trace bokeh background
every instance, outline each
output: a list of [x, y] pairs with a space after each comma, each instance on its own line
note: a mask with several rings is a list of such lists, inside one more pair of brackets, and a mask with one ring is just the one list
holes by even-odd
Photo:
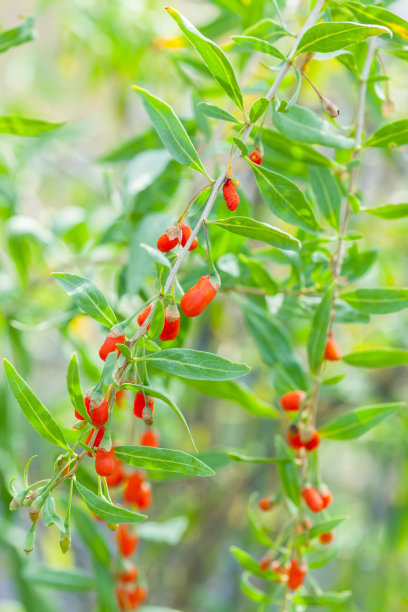
[[[131, 83], [137, 83], [168, 101], [188, 124], [205, 163], [214, 170], [227, 159], [231, 129], [220, 122], [209, 123], [196, 106], [202, 100], [230, 106], [197, 57], [159, 2], [153, 0], [3, 0], [0, 6], [0, 23], [5, 29], [17, 25], [22, 15], [35, 15], [38, 39], [0, 55], [0, 115], [13, 114], [66, 123], [64, 127], [36, 140], [0, 135], [0, 338], [2, 356], [10, 358], [71, 436], [72, 412], [65, 386], [65, 370], [74, 349], [80, 356], [84, 389], [96, 380], [99, 365], [96, 353], [105, 332], [94, 322], [72, 309], [72, 304], [50, 276], [51, 271], [73, 272], [94, 279], [123, 317], [152, 294], [152, 262], [139, 242], [151, 244], [203, 183], [164, 154]], [[353, 600], [335, 609], [351, 612], [402, 612], [408, 609], [408, 492], [407, 415], [403, 412], [360, 440], [350, 443], [325, 442], [321, 452], [325, 479], [333, 491], [335, 514], [351, 517], [337, 530], [338, 559], [315, 574], [325, 589], [353, 589]], [[255, 608], [239, 590], [240, 569], [228, 549], [234, 543], [259, 558], [264, 550], [255, 541], [248, 526], [247, 503], [253, 491], [266, 494], [278, 485], [275, 468], [222, 462], [214, 479], [155, 481], [152, 521], [176, 520], [166, 528], [172, 544], [143, 540], [137, 561], [150, 586], [149, 604], [164, 605], [188, 612], [241, 612]], [[27, 458], [37, 453], [29, 474], [36, 480], [51, 472], [56, 452], [29, 427], [0, 373], [0, 611], [92, 610], [95, 594], [64, 592], [35, 587], [28, 574], [37, 563], [58, 567], [78, 566], [89, 570], [90, 555], [81, 533], [74, 536], [72, 551], [65, 557], [59, 552], [57, 529], [40, 529], [37, 548], [27, 561], [21, 551], [28, 518], [22, 513], [8, 513], [10, 477], [22, 475]], [[201, 452], [234, 448], [253, 455], [271, 454], [278, 423], [255, 415], [235, 402], [207, 396], [179, 381], [166, 381], [187, 418]], [[185, 322], [182, 343], [251, 364], [253, 370], [246, 382], [257, 397], [258, 407], [278, 403], [269, 371], [263, 364], [232, 295], [225, 291], [199, 321]], [[335, 364], [330, 373], [347, 375], [337, 387], [325, 387], [321, 399], [321, 420], [334, 411], [375, 402], [405, 399], [408, 388], [406, 367], [367, 372]], [[363, 284], [408, 286], [407, 221], [389, 222], [360, 214], [352, 229], [362, 233], [361, 246], [377, 254]], [[229, 45], [231, 37], [265, 16], [276, 17], [273, 2], [257, 0], [174, 0], [172, 4], [218, 43]], [[372, 150], [363, 153], [360, 184], [364, 206], [408, 202], [407, 153]], [[342, 325], [339, 340], [344, 352], [376, 345], [408, 348], [408, 315], [400, 313], [363, 324]], [[340, 125], [348, 128], [354, 117], [357, 94], [356, 81], [339, 61], [314, 62], [309, 74], [323, 92], [341, 107]], [[266, 57], [230, 51], [230, 55], [244, 88], [247, 107], [268, 89], [274, 75], [261, 64]], [[394, 119], [405, 117], [408, 97], [405, 61], [383, 52], [382, 56], [395, 109]], [[155, 419], [164, 446], [192, 451], [188, 438], [175, 416], [162, 409]], [[258, 219], [270, 220], [246, 165], [236, 164], [244, 204]], [[214, 253], [222, 273], [234, 276], [238, 246], [214, 231]], [[385, 82], [369, 86], [367, 132], [381, 123], [381, 99], [385, 94]], [[298, 29], [309, 2], [279, 2], [293, 31]], [[297, 319], [290, 326], [303, 354], [309, 325]], [[318, 110], [318, 100], [305, 82], [298, 103]], [[196, 259], [184, 274], [186, 285], [202, 270], [202, 260]], [[301, 162], [290, 167], [294, 178], [304, 182], [306, 171]], [[391, 9], [408, 19], [408, 7], [403, 1], [393, 3]], [[282, 154], [273, 157], [276, 170], [289, 163]], [[116, 416], [124, 431], [129, 407]], [[113, 535], [97, 526], [108, 543]], [[275, 262], [270, 270], [279, 276], [281, 269]], [[287, 78], [287, 91], [293, 90], [293, 79]]]

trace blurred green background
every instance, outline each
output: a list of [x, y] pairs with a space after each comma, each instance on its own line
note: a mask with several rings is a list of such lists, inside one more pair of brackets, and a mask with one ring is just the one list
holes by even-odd
[[[159, 2], [139, 0], [4, 0], [0, 7], [0, 23], [5, 29], [16, 26], [23, 15], [35, 15], [38, 39], [0, 55], [0, 113], [67, 123], [63, 128], [35, 140], [0, 135], [0, 325], [2, 354], [12, 361], [71, 436], [72, 410], [65, 390], [65, 371], [73, 349], [80, 355], [84, 389], [95, 381], [99, 366], [96, 354], [105, 334], [95, 322], [73, 310], [72, 304], [50, 276], [51, 271], [73, 272], [94, 279], [120, 315], [126, 316], [153, 293], [152, 262], [139, 242], [151, 244], [203, 183], [167, 156], [154, 134], [132, 83], [137, 83], [166, 100], [186, 122], [205, 164], [213, 171], [227, 159], [232, 128], [219, 122], [209, 122], [196, 106], [202, 100], [230, 106]], [[351, 612], [402, 612], [408, 609], [407, 418], [404, 411], [361, 440], [350, 443], [325, 442], [320, 454], [325, 479], [334, 493], [335, 514], [351, 517], [337, 532], [338, 559], [315, 574], [325, 589], [353, 589], [353, 600], [335, 609]], [[247, 518], [247, 501], [253, 490], [266, 495], [278, 485], [275, 468], [234, 463], [220, 468], [215, 478], [154, 482], [153, 522], [179, 517], [186, 530], [175, 546], [143, 540], [137, 561], [149, 585], [149, 604], [168, 606], [188, 612], [241, 612], [255, 608], [239, 590], [240, 568], [228, 551], [234, 543], [259, 558], [264, 550], [252, 537]], [[1, 499], [0, 538], [0, 612], [92, 609], [95, 595], [34, 588], [26, 572], [39, 563], [57, 567], [77, 566], [88, 569], [93, 561], [81, 534], [75, 534], [72, 551], [65, 557], [59, 551], [57, 529], [40, 529], [36, 550], [26, 562], [21, 547], [29, 521], [24, 512], [8, 513], [10, 477], [22, 474], [27, 458], [38, 453], [29, 473], [33, 480], [49, 475], [57, 453], [30, 428], [9, 392], [2, 371], [0, 391], [0, 465]], [[273, 437], [280, 423], [255, 416], [234, 402], [209, 397], [175, 380], [166, 382], [188, 420], [200, 452], [234, 447], [253, 456], [273, 453]], [[182, 343], [251, 364], [253, 371], [246, 381], [261, 402], [277, 404], [269, 370], [263, 365], [233, 297], [226, 291], [198, 321], [183, 321]], [[321, 401], [321, 420], [332, 411], [377, 402], [404, 399], [408, 388], [405, 367], [371, 373], [335, 363], [329, 372], [348, 374], [338, 386], [324, 388]], [[352, 229], [362, 233], [361, 248], [378, 251], [378, 258], [363, 281], [371, 285], [408, 286], [407, 220], [391, 223], [360, 214]], [[221, 45], [263, 17], [276, 17], [274, 3], [268, 0], [173, 1], [173, 5]], [[407, 202], [407, 151], [363, 152], [360, 184], [364, 206]], [[344, 353], [375, 345], [408, 348], [408, 315], [399, 313], [386, 318], [374, 317], [369, 324], [343, 325], [338, 339]], [[341, 107], [340, 125], [346, 128], [353, 122], [357, 95], [356, 81], [339, 61], [314, 62], [309, 73], [321, 91]], [[239, 75], [247, 105], [267, 91], [274, 75], [260, 64], [265, 56], [229, 52]], [[396, 120], [406, 114], [408, 86], [404, 60], [383, 53]], [[164, 447], [193, 450], [178, 420], [166, 409], [159, 410], [155, 422]], [[243, 204], [256, 218], [271, 221], [245, 163], [238, 162], [235, 171], [240, 181]], [[212, 232], [214, 255], [225, 278], [234, 277], [240, 243]], [[385, 85], [369, 86], [367, 132], [382, 123], [381, 106]], [[292, 31], [296, 31], [309, 10], [308, 2], [279, 2]], [[302, 182], [307, 175], [301, 161], [288, 168], [285, 156], [266, 150], [275, 169], [282, 167]], [[202, 260], [194, 255], [182, 274], [187, 287], [204, 268]], [[309, 324], [301, 319], [289, 322], [303, 355]], [[298, 103], [317, 110], [320, 106], [310, 87], [304, 82]], [[407, 4], [396, 1], [391, 8], [408, 19]], [[126, 408], [118, 415], [119, 429], [126, 430]], [[109, 543], [114, 536], [101, 526], [101, 534]], [[287, 77], [286, 91], [293, 91], [294, 78]], [[277, 276], [285, 273], [274, 263]]]

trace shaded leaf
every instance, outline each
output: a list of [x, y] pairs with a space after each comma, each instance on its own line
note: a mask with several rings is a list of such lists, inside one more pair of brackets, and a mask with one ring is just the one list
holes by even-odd
[[408, 307], [408, 289], [390, 289], [386, 288], [380, 289], [367, 289], [361, 288], [341, 294], [341, 299], [344, 300], [355, 309], [368, 314], [386, 314], [396, 312]]
[[113, 505], [105, 499], [98, 496], [76, 480], [75, 481], [75, 486], [78, 493], [88, 507], [95, 515], [109, 523], [116, 523], [120, 524], [129, 523], [135, 523], [146, 519], [146, 516], [133, 511], [129, 509]]
[[24, 573], [25, 579], [42, 587], [67, 591], [80, 592], [90, 590], [94, 590], [96, 585], [93, 577], [84, 573], [83, 568], [72, 568], [58, 569], [42, 566], [30, 566]]
[[76, 352], [72, 356], [67, 369], [67, 383], [68, 393], [73, 406], [84, 419], [90, 423], [91, 421], [84, 404], [84, 399], [80, 384], [79, 373]]
[[333, 175], [328, 168], [323, 167], [311, 166], [309, 172], [311, 182], [311, 186], [315, 196], [315, 200], [321, 212], [328, 223], [337, 231], [339, 227], [342, 199], [341, 192], [338, 184]]
[[313, 317], [307, 348], [310, 367], [312, 372], [316, 373], [323, 359], [323, 356], [327, 340], [327, 332], [329, 327], [332, 302], [333, 289], [331, 286], [326, 292], [316, 310]]

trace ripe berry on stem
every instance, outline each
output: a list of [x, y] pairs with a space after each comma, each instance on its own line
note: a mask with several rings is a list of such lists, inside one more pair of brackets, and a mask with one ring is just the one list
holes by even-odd
[[111, 476], [115, 469], [114, 446], [109, 451], [99, 447], [96, 452], [95, 467], [96, 472], [100, 476]]
[[223, 186], [223, 196], [226, 203], [227, 207], [231, 212], [237, 210], [239, 202], [239, 197], [234, 182], [228, 178]]
[[301, 390], [296, 390], [285, 393], [281, 398], [281, 405], [284, 411], [297, 411], [301, 408], [302, 402], [306, 396], [305, 392]]
[[120, 352], [116, 345], [125, 343], [125, 334], [117, 331], [113, 328], [109, 333], [106, 338], [99, 351], [99, 355], [102, 360], [105, 361], [108, 355], [112, 352], [116, 351], [119, 357]]
[[137, 534], [133, 533], [129, 524], [121, 524], [118, 529], [116, 533], [116, 537], [120, 554], [124, 557], [128, 557], [132, 555], [135, 551], [137, 547], [139, 539]]
[[329, 361], [336, 361], [341, 360], [341, 352], [339, 347], [337, 343], [332, 334], [328, 334], [328, 338], [326, 344], [324, 354], [325, 359]]
[[167, 341], [174, 340], [177, 336], [179, 332], [180, 324], [180, 314], [176, 305], [171, 303], [164, 311], [164, 325], [161, 333], [159, 337], [161, 341]]
[[321, 512], [324, 508], [324, 502], [322, 497], [318, 490], [311, 486], [312, 485], [307, 485], [302, 491], [302, 497], [308, 507], [312, 512], [316, 513]]
[[136, 393], [134, 402], [134, 406], [133, 411], [135, 416], [139, 418], [143, 418], [143, 411], [146, 405], [148, 405], [152, 413], [154, 409], [154, 400], [152, 397], [146, 396], [142, 393]]
[[196, 284], [183, 295], [180, 304], [181, 311], [188, 317], [194, 317], [200, 315], [212, 300], [215, 296], [220, 286], [218, 281], [208, 275], [200, 278]]

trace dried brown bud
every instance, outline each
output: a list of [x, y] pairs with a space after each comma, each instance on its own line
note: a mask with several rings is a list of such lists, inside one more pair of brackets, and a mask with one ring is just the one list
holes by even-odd
[[339, 116], [340, 112], [339, 107], [327, 98], [323, 97], [321, 100], [323, 108], [328, 115], [333, 118], [337, 118]]
[[[152, 411], [148, 403], [146, 403], [143, 409], [142, 416], [142, 418], [145, 424], [149, 426], [153, 425], [153, 418]], [[150, 398], [146, 398], [148, 402]]]
[[172, 225], [166, 229], [166, 233], [170, 240], [174, 240], [176, 237], [180, 242], [182, 238], [182, 230], [180, 226], [178, 225]]

